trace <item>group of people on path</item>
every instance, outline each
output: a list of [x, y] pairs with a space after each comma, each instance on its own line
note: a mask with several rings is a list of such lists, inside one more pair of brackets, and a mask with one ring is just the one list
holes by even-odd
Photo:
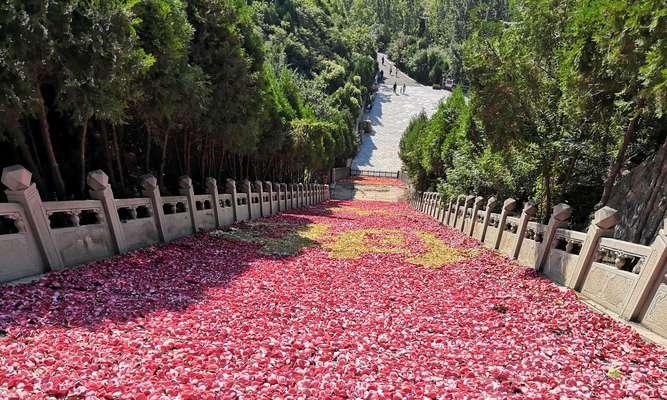
[[[398, 88], [398, 83], [396, 80], [393, 85], [393, 93], [398, 94], [397, 90]], [[406, 85], [404, 82], [400, 90], [401, 95], [406, 93]], [[393, 65], [390, 64], [389, 71], [389, 76], [392, 76], [393, 70]], [[383, 55], [381, 61], [383, 66], [385, 63], [385, 58]], [[398, 75], [399, 71], [397, 67], [395, 75], [398, 79]], [[381, 75], [383, 80], [383, 72], [381, 69], [380, 73], [380, 77]]]
[[[403, 84], [400, 90], [401, 90], [401, 94], [405, 94], [406, 92], [406, 86], [404, 82]], [[397, 93], [397, 82], [394, 82], [393, 87], [393, 92], [396, 93]]]

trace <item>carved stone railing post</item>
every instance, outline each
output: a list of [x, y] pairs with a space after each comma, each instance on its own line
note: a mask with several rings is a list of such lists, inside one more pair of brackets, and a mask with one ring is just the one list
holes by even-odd
[[269, 215], [273, 215], [279, 211], [273, 209], [273, 186], [271, 182], [267, 181], [265, 182], [264, 183], [264, 191], [269, 193]]
[[222, 219], [220, 201], [220, 196], [218, 191], [217, 182], [215, 178], [209, 177], [206, 180], [207, 193], [211, 195], [213, 199], [213, 208], [216, 226], [217, 227], [222, 227]]
[[428, 198], [428, 208], [425, 212], [431, 217], [433, 217], [433, 213], [435, 208], [435, 200], [438, 195], [438, 194], [434, 192], [430, 192]]
[[304, 207], [304, 185], [301, 183], [300, 182], [297, 186], [298, 194], [298, 208], [300, 208]]
[[142, 180], [142, 194], [150, 199], [153, 210], [153, 217], [154, 215], [157, 230], [160, 241], [166, 242], [166, 221], [162, 204], [161, 195], [157, 179], [152, 175], [145, 175]]
[[449, 202], [447, 200], [444, 195], [443, 195], [441, 199], [441, 211], [438, 220], [441, 224], [445, 224], [448, 211], [447, 207], [449, 206]]
[[498, 232], [494, 246], [494, 249], [499, 249], [507, 218], [510, 213], [515, 209], [516, 205], [516, 199], [509, 198], [504, 201], [500, 216], [498, 228]]
[[595, 212], [594, 218], [586, 233], [586, 237], [582, 245], [576, 265], [566, 283], [566, 286], [576, 290], [580, 290], [589, 271], [599, 246], [600, 238], [606, 233], [610, 233], [613, 228], [618, 222], [618, 211], [610, 207], [604, 207]]
[[471, 195], [469, 195], [465, 197], [462, 217], [460, 229], [460, 232], [464, 232], [465, 228], [465, 220], [467, 212], [472, 206], [472, 204], [475, 198], [475, 196]]
[[273, 189], [276, 193], [277, 197], [277, 208], [276, 213], [285, 210], [285, 208], [282, 199], [281, 201], [281, 196], [285, 194], [282, 189], [281, 183], [275, 182], [271, 184]]
[[517, 259], [524, 239], [526, 234], [528, 223], [537, 213], [537, 209], [533, 203], [526, 202], [522, 211], [521, 216], [518, 223], [517, 236], [513, 251], [512, 252], [512, 259]]
[[290, 190], [286, 183], [281, 183], [280, 186], [283, 190], [283, 194], [285, 195], [285, 199], [283, 202], [283, 210], [289, 210], [291, 205], [291, 199], [288, 200], [287, 197], [287, 192], [288, 194]]
[[296, 209], [297, 207], [297, 188], [295, 184], [291, 183], [290, 185], [289, 183], [289, 188], [291, 195], [290, 205], [290, 209]]
[[5, 193], [9, 202], [21, 204], [36, 241], [42, 253], [42, 257], [51, 270], [61, 270], [64, 266], [64, 262], [50, 233], [49, 224], [49, 220], [42, 206], [41, 198], [35, 184], [31, 182], [32, 173], [20, 165], [14, 165], [3, 168], [1, 181], [9, 189]]
[[487, 201], [484, 218], [481, 236], [479, 240], [483, 243], [485, 238], [493, 209], [497, 201], [496, 197], [492, 195]]
[[544, 235], [544, 239], [539, 251], [536, 263], [537, 269], [538, 271], [542, 271], [549, 256], [549, 253], [553, 244], [556, 231], [562, 224], [562, 223], [570, 218], [572, 210], [570, 206], [563, 203], [561, 203], [553, 207], [553, 211], [545, 230]]
[[457, 224], [459, 217], [459, 212], [465, 200], [465, 195], [459, 195], [457, 198], [456, 202], [456, 206], [454, 212], [454, 220], [451, 226], [456, 229]]
[[[248, 212], [248, 220], [251, 220], [255, 218], [259, 217], [259, 215], [253, 215], [252, 210], [252, 186], [251, 182], [247, 179], [242, 180], [242, 192], [246, 194], [246, 199], [247, 199], [246, 203]], [[260, 204], [260, 211], [261, 209], [261, 202]], [[261, 211], [260, 214], [261, 216]]]
[[116, 206], [113, 193], [108, 181], [108, 177], [102, 170], [96, 170], [88, 173], [87, 179], [87, 183], [90, 189], [89, 192], [91, 198], [98, 200], [102, 203], [107, 223], [111, 233], [111, 237], [114, 243], [116, 251], [121, 254], [127, 252], [127, 247], [124, 232]]
[[436, 202], [435, 206], [434, 219], [439, 222], [440, 221], [441, 213], [443, 212], [444, 208], [442, 205], [442, 199], [443, 197], [439, 192], [436, 196]]
[[236, 182], [232, 179], [227, 179], [226, 182], [226, 193], [230, 194], [232, 199], [231, 199], [233, 211], [233, 217], [234, 222], [238, 222], [239, 221], [238, 217], [237, 206], [238, 208]]
[[452, 210], [456, 209], [455, 208], [455, 206], [457, 199], [453, 198], [449, 200], [448, 207], [446, 214], [446, 217], [445, 224], [449, 226], [451, 226], [452, 222], [452, 214], [456, 212]]
[[472, 218], [469, 231], [468, 236], [472, 237], [474, 233], [475, 226], [477, 221], [477, 214], [483, 202], [483, 197], [479, 196], [478, 196], [474, 198], [472, 213]]
[[[259, 216], [265, 217], [269, 215], [264, 215], [265, 213], [263, 209], [263, 203], [264, 189], [262, 181], [258, 180], [256, 180], [254, 184], [255, 192], [258, 193], [259, 199]], [[250, 198], [249, 196], [248, 201], [251, 202]], [[269, 210], [270, 208], [270, 203], [269, 205]]]
[[667, 220], [665, 218], [663, 228], [659, 232], [655, 240], [651, 246], [652, 252], [642, 267], [634, 289], [625, 307], [621, 313], [622, 317], [629, 320], [636, 320], [640, 318], [654, 294], [663, 277], [667, 272]]
[[200, 227], [197, 216], [196, 203], [192, 182], [191, 178], [188, 176], [181, 176], [178, 180], [179, 189], [179, 193], [183, 196], [187, 197], [188, 206], [190, 215], [193, 232], [198, 232]]

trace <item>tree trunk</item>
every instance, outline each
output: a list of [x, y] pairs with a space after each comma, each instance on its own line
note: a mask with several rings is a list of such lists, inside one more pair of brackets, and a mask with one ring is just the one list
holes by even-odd
[[[667, 180], [667, 138], [661, 146], [655, 156], [654, 163], [654, 167], [651, 173], [650, 195], [647, 202], [641, 210], [639, 216], [637, 227], [632, 238], [633, 243], [642, 243], [642, 233], [646, 230], [646, 226], [650, 213], [655, 210], [655, 204], [658, 199], [658, 195], [663, 191]], [[653, 236], [653, 234], [648, 236]]]
[[81, 196], [85, 198], [86, 180], [86, 151], [87, 139], [88, 121], [87, 117], [84, 121], [80, 131], [80, 149], [79, 147], [80, 155], [80, 180], [79, 191]]
[[19, 150], [23, 158], [27, 164], [27, 168], [32, 172], [33, 180], [40, 191], [44, 194], [45, 190], [43, 179], [41, 177], [40, 170], [26, 142], [26, 137], [22, 132], [20, 123], [17, 114], [12, 113], [7, 120], [8, 125], [7, 128], [8, 133]]
[[126, 188], [124, 178], [124, 171], [122, 161], [122, 155], [120, 151], [117, 131], [115, 125], [112, 125], [112, 139], [114, 150], [116, 157], [116, 161], [119, 174], [119, 179], [122, 193], [126, 193]]
[[609, 170], [609, 172], [603, 186], [603, 192], [600, 201], [595, 208], [599, 209], [605, 206], [608, 202], [611, 195], [611, 192], [622, 167], [626, 159], [626, 153], [630, 143], [634, 140], [637, 124], [641, 115], [642, 104], [638, 104], [634, 115], [628, 124], [624, 134], [621, 146], [614, 161]]
[[46, 107], [44, 103], [44, 100], [40, 85], [38, 83], [36, 94], [37, 94], [38, 112], [41, 134], [46, 148], [48, 161], [50, 166], [53, 181], [58, 198], [62, 199], [65, 197], [66, 189], [65, 185], [55, 154], [50, 133], [50, 127], [48, 121]]
[[552, 204], [551, 206], [552, 201], [551, 190], [552, 192], [551, 183], [551, 173], [550, 168], [544, 171], [543, 175], [545, 192], [544, 197], [544, 205], [545, 219], [548, 218], [552, 210]]
[[146, 125], [146, 142], [145, 165], [145, 173], [149, 173], [151, 169], [150, 166], [151, 166], [150, 159], [151, 154], [152, 134], [152, 126], [149, 122]]
[[163, 188], [164, 178], [164, 172], [166, 163], [167, 147], [169, 136], [169, 130], [167, 129], [164, 134], [161, 153], [161, 157], [160, 164], [158, 180], [160, 188]]
[[116, 175], [115, 170], [113, 167], [113, 156], [114, 152], [109, 140], [109, 137], [107, 125], [103, 122], [100, 122], [100, 130], [102, 134], [102, 138], [104, 149], [105, 165], [108, 172], [112, 187], [116, 190]]

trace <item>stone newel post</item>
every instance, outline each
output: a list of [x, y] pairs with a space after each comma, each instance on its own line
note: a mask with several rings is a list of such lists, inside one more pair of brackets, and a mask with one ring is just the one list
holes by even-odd
[[667, 272], [667, 220], [665, 218], [663, 228], [659, 232], [655, 240], [652, 245], [652, 252], [641, 269], [638, 280], [629, 300], [621, 314], [622, 317], [630, 320], [636, 320], [640, 318], [650, 300], [654, 294], [663, 277]]
[[477, 214], [480, 208], [483, 203], [483, 197], [479, 196], [477, 196], [474, 200], [472, 212], [472, 218], [469, 231], [468, 236], [472, 237], [474, 233], [475, 226], [477, 222]]
[[441, 212], [439, 216], [439, 222], [442, 224], [446, 224], [446, 220], [449, 210], [448, 212], [449, 203], [444, 196], [443, 196], [441, 200], [442, 202], [442, 208]]
[[108, 181], [108, 176], [101, 170], [96, 170], [88, 173], [87, 179], [87, 183], [90, 189], [89, 192], [90, 197], [101, 202], [104, 210], [106, 221], [111, 232], [111, 236], [118, 253], [126, 253], [127, 247], [123, 228], [117, 211], [113, 193]]
[[226, 193], [230, 194], [232, 198], [231, 200], [233, 208], [233, 217], [234, 222], [239, 222], [238, 218], [237, 207], [238, 207], [237, 194], [236, 184], [234, 180], [232, 179], [228, 179], [227, 178], [225, 187]]
[[483, 222], [483, 226], [482, 231], [480, 239], [479, 237], [480, 242], [484, 243], [484, 241], [489, 223], [490, 223], [490, 220], [493, 208], [494, 207], [497, 200], [495, 196], [491, 196], [487, 201], [484, 218]]
[[537, 208], [531, 202], [526, 202], [523, 209], [518, 225], [516, 242], [512, 254], [512, 259], [517, 259], [524, 239], [529, 221], [535, 216], [537, 212]]
[[191, 178], [188, 176], [181, 176], [178, 180], [179, 192], [182, 196], [186, 196], [187, 198], [188, 205], [191, 222], [193, 230], [195, 233], [199, 231], [199, 226], [197, 218], [196, 202], [193, 187]]
[[[263, 205], [263, 201], [264, 189], [262, 181], [258, 180], [256, 180], [254, 184], [255, 193], [256, 191], [259, 195], [259, 206], [260, 216], [266, 216], [268, 215], [264, 215]], [[270, 203], [269, 205], [269, 211], [270, 209]]]
[[598, 249], [600, 238], [606, 233], [610, 233], [613, 228], [618, 222], [618, 214], [616, 210], [610, 207], [604, 207], [595, 212], [593, 220], [587, 231], [576, 265], [569, 279], [566, 283], [567, 286], [576, 290], [580, 290], [587, 275]]
[[213, 200], [213, 206], [214, 214], [216, 225], [216, 227], [220, 227], [222, 225], [222, 221], [220, 200], [220, 196], [218, 190], [217, 184], [217, 180], [212, 177], [208, 177], [206, 180], [207, 193], [211, 195]]
[[499, 249], [506, 222], [508, 215], [515, 209], [516, 203], [516, 199], [509, 198], [504, 201], [499, 221], [498, 232], [494, 246], [494, 249]]
[[302, 183], [298, 183], [300, 184], [297, 184], [298, 198], [298, 207], [301, 208], [304, 206], [304, 186]]
[[453, 210], [457, 200], [453, 198], [449, 200], [448, 206], [448, 210], [447, 208], [445, 219], [446, 217], [445, 223], [449, 226], [453, 225], [452, 224], [451, 215], [452, 217]]
[[269, 181], [265, 181], [264, 183], [265, 187], [265, 191], [268, 191], [269, 195], [269, 215], [277, 214], [278, 210], [274, 210], [273, 199], [273, 192], [274, 192], [272, 183]]
[[460, 229], [460, 232], [464, 232], [465, 224], [465, 220], [467, 212], [472, 206], [472, 204], [475, 198], [475, 196], [469, 195], [465, 197], [465, 199], [462, 217]]
[[298, 208], [298, 202], [297, 198], [298, 194], [297, 193], [298, 189], [296, 185], [297, 184], [291, 183], [290, 186], [290, 191], [291, 195], [290, 206], [291, 209], [295, 209]]
[[157, 180], [153, 175], [146, 175], [142, 180], [143, 195], [150, 199], [153, 209], [153, 216], [154, 216], [159, 238], [161, 242], [166, 242], [166, 222], [162, 205], [161, 195]]
[[[252, 201], [251, 197], [252, 191], [252, 186], [251, 182], [247, 179], [242, 180], [242, 190], [246, 195], [247, 204], [246, 204], [248, 211], [248, 219], [251, 220], [257, 217], [257, 216], [252, 215]], [[260, 200], [260, 210], [261, 210], [261, 198]], [[261, 215], [261, 211], [260, 211], [260, 215]]]
[[282, 204], [283, 210], [287, 210], [291, 207], [288, 206], [288, 197], [287, 195], [288, 191], [288, 187], [286, 183], [281, 183], [278, 185], [280, 185], [282, 192], [284, 196], [284, 199]]
[[461, 203], [465, 201], [465, 196], [460, 194], [457, 198], [456, 202], [456, 206], [454, 212], [454, 220], [452, 225], [450, 225], [454, 228], [456, 228], [459, 216], [459, 211], [461, 208]]
[[570, 218], [572, 210], [570, 206], [561, 202], [559, 205], [554, 206], [552, 214], [550, 218], [544, 234], [544, 240], [538, 254], [536, 265], [538, 271], [542, 270], [547, 259], [555, 236], [556, 231], [562, 223]]
[[64, 263], [60, 254], [50, 233], [49, 224], [49, 220], [43, 209], [41, 198], [35, 184], [31, 182], [31, 172], [19, 165], [13, 165], [4, 168], [2, 172], [1, 182], [9, 189], [5, 191], [8, 200], [13, 203], [17, 203], [21, 205], [32, 231], [36, 237], [36, 241], [48, 266], [53, 270], [59, 270], [64, 267]]
[[434, 214], [434, 218], [438, 221], [440, 220], [441, 216], [441, 215], [444, 211], [443, 202], [443, 197], [439, 192], [436, 196], [436, 209]]
[[282, 190], [282, 186], [279, 182], [275, 182], [271, 184], [273, 188], [277, 193], [277, 208], [276, 212], [284, 211], [285, 209], [283, 202], [280, 197], [286, 193]]

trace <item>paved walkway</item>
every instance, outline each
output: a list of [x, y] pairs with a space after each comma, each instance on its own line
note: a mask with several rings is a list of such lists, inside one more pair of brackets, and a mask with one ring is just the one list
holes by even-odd
[[236, 226], [229, 230], [197, 235], [43, 277], [36, 283], [0, 288], [0, 399], [353, 399], [658, 399], [667, 397], [667, 352], [645, 342], [628, 327], [587, 308], [576, 296], [455, 231], [400, 203], [333, 201]]
[[[421, 85], [399, 70], [396, 78], [396, 69], [384, 54], [378, 54], [378, 61], [383, 56], [385, 56], [385, 64], [379, 63], [380, 67], [384, 70], [385, 82], [380, 86], [371, 111], [365, 115], [364, 119], [370, 120], [373, 128], [373, 133], [363, 136], [360, 149], [352, 164], [352, 168], [367, 170], [397, 171], [401, 169], [402, 163], [398, 155], [399, 145], [400, 140], [412, 117], [424, 110], [430, 117], [436, 109], [440, 101], [451, 93], [443, 90], [434, 90], [430, 87]], [[406, 86], [406, 94], [400, 94], [400, 90], [404, 82]], [[397, 94], [393, 93], [393, 82], [397, 82]], [[388, 73], [391, 65], [392, 74]]]

